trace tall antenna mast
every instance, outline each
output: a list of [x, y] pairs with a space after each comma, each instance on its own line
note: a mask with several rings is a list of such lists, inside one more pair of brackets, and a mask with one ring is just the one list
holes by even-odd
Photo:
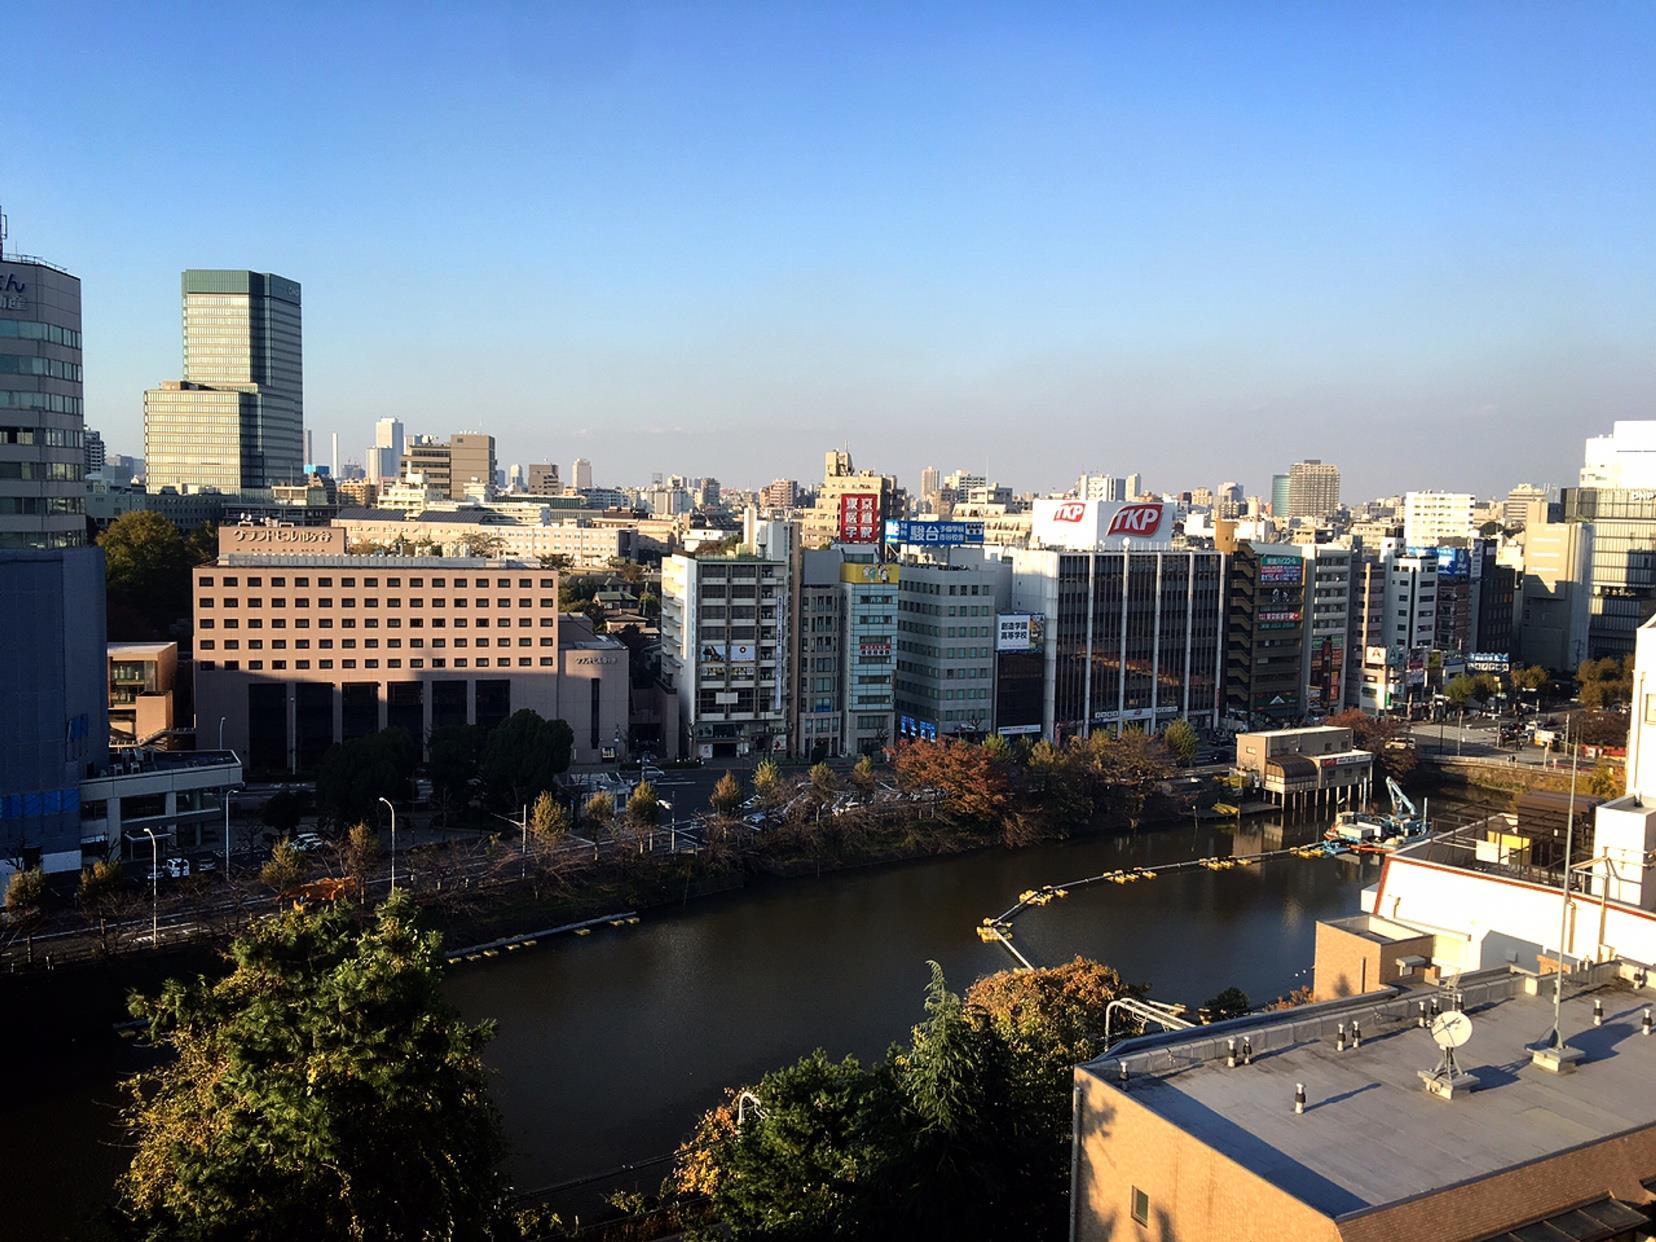
[[4, 258], [4, 244], [9, 233], [8, 220], [2, 208], [0, 211], [0, 259]]

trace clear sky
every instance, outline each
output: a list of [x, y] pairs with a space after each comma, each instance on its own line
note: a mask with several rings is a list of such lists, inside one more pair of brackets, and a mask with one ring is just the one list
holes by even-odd
[[825, 447], [914, 481], [921, 465], [978, 467], [1019, 488], [1063, 487], [1081, 470], [1142, 473], [1151, 488], [1185, 488], [1235, 479], [1268, 496], [1270, 473], [1305, 455], [1341, 464], [1349, 498], [1424, 486], [1500, 491], [1519, 481], [1573, 482], [1583, 437], [1656, 412], [1656, 9], [1650, 3], [890, 4], [86, 4], [16, 0], [6, 8], [0, 187], [14, 250], [48, 256], [84, 279], [88, 419], [115, 451], [142, 452], [142, 389], [179, 374], [178, 273], [185, 267], [256, 267], [304, 284], [307, 425], [359, 461], [376, 417], [397, 415], [415, 432], [494, 431], [503, 463], [592, 458], [598, 482], [639, 481], [655, 470], [714, 475], [734, 485], [819, 476]]

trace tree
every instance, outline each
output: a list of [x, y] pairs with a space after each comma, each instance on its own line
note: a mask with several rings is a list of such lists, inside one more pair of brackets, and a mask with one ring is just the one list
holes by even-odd
[[732, 816], [739, 809], [742, 799], [742, 788], [731, 772], [727, 770], [716, 783], [710, 797], [710, 804], [717, 813], [723, 816]]
[[1194, 760], [1199, 742], [1197, 732], [1187, 719], [1181, 718], [1172, 722], [1164, 732], [1162, 740], [1177, 762], [1182, 766], [1188, 765]]
[[1448, 701], [1457, 706], [1463, 706], [1478, 695], [1478, 684], [1471, 675], [1461, 674], [1452, 678], [1444, 687], [1444, 694]]
[[190, 615], [192, 556], [177, 528], [160, 513], [150, 510], [132, 510], [118, 517], [96, 540], [104, 552], [109, 631], [125, 639], [165, 639], [173, 623]]
[[307, 808], [307, 799], [296, 791], [282, 790], [268, 798], [260, 812], [261, 822], [284, 838], [290, 835], [301, 821]]
[[858, 789], [866, 793], [872, 790], [875, 784], [876, 776], [876, 771], [873, 757], [867, 754], [863, 754], [858, 759], [853, 767], [851, 774], [851, 779]]
[[1577, 678], [1580, 684], [1579, 699], [1587, 708], [1602, 708], [1626, 703], [1632, 696], [1633, 660], [1630, 656], [1625, 658], [1607, 657], [1601, 660], [1586, 660], [1578, 667]]
[[348, 907], [290, 910], [255, 922], [226, 952], [231, 971], [218, 980], [169, 981], [157, 997], [134, 997], [131, 1012], [148, 1024], [148, 1038], [171, 1053], [161, 1066], [129, 1078], [123, 1117], [135, 1147], [130, 1165], [119, 1181], [120, 1208], [133, 1235], [148, 1239], [222, 1239], [356, 1238], [384, 1240], [505, 1237], [506, 1185], [497, 1167], [505, 1149], [481, 1054], [493, 1027], [464, 1023], [443, 998], [444, 965], [438, 936], [415, 929], [406, 897], [393, 897], [359, 933]]
[[1382, 774], [1401, 781], [1413, 770], [1417, 763], [1408, 722], [1394, 717], [1374, 717], [1358, 708], [1350, 708], [1328, 717], [1326, 724], [1352, 729], [1355, 747], [1374, 753]]
[[123, 884], [123, 869], [119, 859], [97, 860], [93, 865], [82, 869], [79, 882], [79, 897], [83, 909], [95, 913], [107, 908], [121, 893]]
[[551, 788], [556, 782], [556, 777], [568, 769], [573, 749], [573, 732], [563, 720], [547, 720], [531, 709], [522, 709], [514, 713], [489, 733], [483, 752], [482, 780], [493, 796], [514, 808], [525, 803], [540, 790]]
[[1005, 766], [996, 763], [993, 755], [983, 747], [952, 739], [938, 742], [910, 741], [898, 749], [895, 766], [899, 781], [907, 788], [915, 792], [934, 791], [939, 797], [939, 810], [957, 819], [981, 827], [998, 826], [1011, 795]]
[[1533, 665], [1514, 670], [1511, 677], [1514, 688], [1523, 691], [1539, 691], [1546, 685], [1550, 678], [1548, 671], [1541, 666]]
[[543, 848], [557, 847], [567, 840], [571, 827], [567, 810], [547, 791], [541, 791], [530, 808], [529, 829], [534, 840]]
[[191, 530], [184, 538], [185, 552], [192, 567], [213, 563], [218, 555], [218, 523], [203, 522]]
[[1238, 988], [1228, 987], [1202, 1005], [1200, 1011], [1206, 1021], [1215, 1022], [1246, 1015], [1252, 1008], [1250, 998]]
[[1585, 787], [1589, 795], [1601, 798], [1610, 799], [1620, 797], [1625, 791], [1625, 770], [1623, 766], [1616, 764], [1605, 758], [1600, 758], [1586, 780]]
[[826, 762], [818, 762], [809, 769], [808, 780], [813, 797], [821, 806], [831, 802], [838, 792], [839, 782], [833, 770]]
[[39, 866], [13, 871], [6, 889], [4, 902], [9, 921], [18, 927], [29, 927], [39, 920], [49, 894], [44, 871]]
[[1161, 740], [1131, 727], [1115, 737], [1102, 729], [1091, 734], [1087, 742], [1090, 767], [1096, 780], [1101, 783], [1108, 800], [1126, 816], [1131, 827], [1137, 828], [1156, 785], [1172, 774], [1171, 757]]
[[656, 788], [652, 782], [642, 779], [634, 789], [628, 800], [626, 813], [629, 820], [635, 827], [646, 830], [653, 828], [659, 823], [661, 808]]
[[609, 827], [615, 816], [616, 807], [614, 797], [606, 791], [601, 790], [592, 794], [586, 801], [582, 809], [583, 818], [597, 829], [605, 829]]
[[406, 799], [418, 756], [417, 749], [409, 735], [401, 728], [391, 728], [369, 736], [350, 740], [331, 748], [324, 757], [317, 779], [317, 794], [320, 813], [336, 825], [369, 819], [376, 813], [378, 800], [382, 797], [393, 802]]
[[432, 792], [445, 825], [453, 811], [468, 804], [472, 798], [473, 784], [479, 777], [485, 742], [485, 732], [476, 725], [445, 726], [434, 730], [429, 737], [426, 771], [432, 785]]
[[342, 869], [351, 880], [354, 889], [359, 895], [365, 893], [380, 852], [378, 833], [366, 823], [360, 822], [350, 827], [340, 851], [340, 861]]
[[539, 560], [540, 568], [555, 571], [560, 573], [565, 572], [573, 568], [573, 559], [566, 554], [555, 553], [541, 554]]
[[303, 857], [290, 841], [277, 842], [270, 856], [261, 867], [259, 877], [262, 884], [278, 894], [291, 890], [298, 884], [303, 874]]
[[781, 800], [782, 784], [779, 766], [772, 760], [767, 758], [759, 762], [755, 767], [752, 778], [753, 791], [764, 806], [771, 807]]

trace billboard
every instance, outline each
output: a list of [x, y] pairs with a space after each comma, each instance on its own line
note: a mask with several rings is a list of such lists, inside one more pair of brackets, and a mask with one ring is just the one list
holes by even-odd
[[1510, 671], [1511, 659], [1508, 654], [1496, 652], [1471, 652], [1466, 659], [1466, 666], [1469, 671], [1504, 674]]
[[700, 646], [701, 662], [708, 665], [727, 664], [755, 664], [758, 657], [756, 644], [751, 642], [736, 642], [728, 643], [706, 642]]
[[881, 562], [847, 562], [840, 566], [840, 582], [845, 583], [863, 585], [889, 585], [900, 581], [901, 566], [895, 563]]
[[1034, 501], [1032, 527], [1033, 545], [1070, 550], [1120, 550], [1129, 541], [1163, 543], [1171, 539], [1174, 532], [1167, 505], [1160, 502], [1123, 502], [1042, 499]]
[[996, 652], [1019, 652], [1041, 650], [1044, 638], [1044, 615], [1023, 613], [998, 614]]
[[881, 527], [880, 498], [878, 493], [850, 492], [840, 495], [839, 538], [841, 542], [854, 543], [873, 543], [878, 541]]
[[875, 657], [888, 657], [892, 650], [892, 640], [888, 637], [867, 637], [859, 639], [859, 655], [864, 658]]
[[980, 521], [902, 520], [887, 520], [884, 525], [884, 538], [887, 543], [904, 543], [920, 545], [949, 546], [978, 545], [984, 543], [984, 524]]
[[1301, 623], [1302, 611], [1296, 610], [1281, 610], [1263, 611], [1257, 614], [1256, 620], [1258, 630], [1279, 630], [1296, 628]]
[[1303, 557], [1278, 555], [1259, 556], [1259, 581], [1264, 584], [1298, 585], [1303, 583], [1304, 561]]
[[1469, 579], [1473, 576], [1471, 552], [1468, 548], [1460, 547], [1425, 546], [1409, 546], [1406, 550], [1408, 555], [1435, 561], [1439, 578]]

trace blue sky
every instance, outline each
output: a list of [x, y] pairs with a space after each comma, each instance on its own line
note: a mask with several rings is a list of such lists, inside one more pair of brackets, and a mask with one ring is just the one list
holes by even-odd
[[980, 467], [1022, 489], [1064, 486], [1081, 469], [1141, 473], [1157, 489], [1240, 481], [1268, 495], [1269, 473], [1304, 455], [1340, 462], [1353, 498], [1416, 486], [1502, 490], [1519, 481], [1573, 482], [1584, 437], [1656, 408], [1656, 6], [1641, 4], [976, 5], [972, 4], [116, 5], [27, 2], [10, 6], [0, 186], [14, 250], [52, 257], [84, 279], [88, 418], [116, 451], [141, 452], [141, 390], [180, 371], [177, 272], [189, 266], [257, 267], [301, 280], [306, 295], [306, 423], [358, 460], [375, 418], [396, 414], [416, 432], [494, 431], [503, 462], [592, 458], [600, 483], [674, 470], [745, 484], [816, 475], [828, 446], [913, 481], [921, 465]]

